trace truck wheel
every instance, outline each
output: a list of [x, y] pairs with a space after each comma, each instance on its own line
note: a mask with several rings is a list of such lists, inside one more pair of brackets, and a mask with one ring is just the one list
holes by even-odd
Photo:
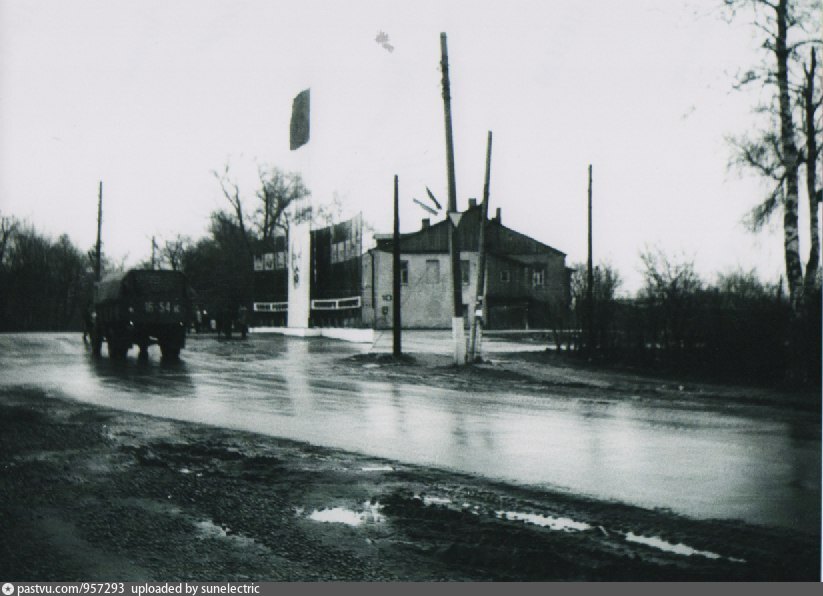
[[113, 360], [124, 360], [127, 356], [129, 346], [124, 342], [109, 337], [108, 344], [108, 350], [109, 358]]
[[175, 361], [179, 360], [180, 350], [179, 346], [166, 343], [161, 343], [160, 345], [161, 355], [162, 359], [168, 361]]
[[101, 357], [102, 340], [102, 336], [97, 329], [93, 329], [90, 334], [90, 340], [92, 352], [92, 355], [96, 357]]

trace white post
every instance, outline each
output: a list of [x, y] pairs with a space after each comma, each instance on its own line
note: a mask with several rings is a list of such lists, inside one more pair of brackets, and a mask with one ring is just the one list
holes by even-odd
[[311, 262], [310, 239], [310, 222], [291, 223], [288, 233], [288, 305], [287, 324], [289, 328], [308, 328], [309, 324], [310, 304], [310, 274]]
[[463, 317], [452, 317], [452, 334], [454, 345], [454, 359], [456, 365], [463, 365], [466, 361], [466, 337], [464, 331], [464, 321]]

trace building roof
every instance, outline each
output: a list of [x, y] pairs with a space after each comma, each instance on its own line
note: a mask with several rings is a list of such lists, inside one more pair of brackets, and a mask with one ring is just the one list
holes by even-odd
[[[507, 227], [502, 224], [498, 211], [498, 216], [487, 221], [486, 233], [487, 250], [500, 255], [517, 255], [553, 253], [565, 257], [566, 253]], [[406, 254], [415, 253], [448, 253], [448, 218], [430, 225], [428, 219], [424, 219], [422, 228], [415, 232], [400, 235], [401, 252]], [[478, 251], [479, 226], [481, 215], [481, 205], [471, 206], [463, 212], [457, 229], [460, 251]], [[392, 251], [393, 234], [375, 234], [376, 249], [382, 251]]]

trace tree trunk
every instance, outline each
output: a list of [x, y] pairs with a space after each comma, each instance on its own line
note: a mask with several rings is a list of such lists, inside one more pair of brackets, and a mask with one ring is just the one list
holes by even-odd
[[798, 221], [798, 152], [795, 142], [789, 91], [788, 72], [787, 23], [788, 0], [780, 0], [775, 8], [777, 25], [777, 33], [775, 51], [777, 62], [777, 79], [779, 91], [779, 111], [781, 126], [781, 143], [784, 159], [786, 187], [784, 210], [784, 251], [791, 306], [795, 313], [799, 312], [803, 297], [803, 272], [799, 254]]
[[806, 171], [806, 177], [810, 215], [810, 250], [805, 273], [805, 293], [809, 296], [814, 289], [820, 260], [820, 241], [818, 211], [818, 201], [816, 185], [816, 171], [818, 152], [815, 126], [814, 79], [816, 75], [816, 57], [814, 49], [811, 50], [810, 68], [806, 72], [806, 84], [804, 89], [805, 111], [805, 133], [807, 140]]

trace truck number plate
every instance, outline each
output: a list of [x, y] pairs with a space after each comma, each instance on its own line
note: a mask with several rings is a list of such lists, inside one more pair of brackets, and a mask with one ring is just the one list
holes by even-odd
[[172, 313], [179, 314], [181, 311], [181, 306], [178, 304], [173, 304], [168, 301], [159, 301], [155, 302], [149, 301], [144, 302], [144, 308], [146, 313]]

